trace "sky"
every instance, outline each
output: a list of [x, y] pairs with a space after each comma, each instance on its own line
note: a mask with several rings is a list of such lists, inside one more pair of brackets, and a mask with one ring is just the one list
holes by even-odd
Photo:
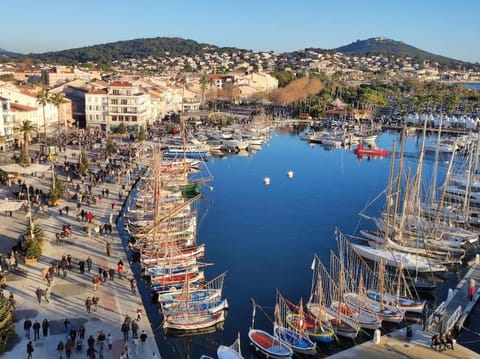
[[330, 49], [342, 46], [358, 40], [381, 36], [400, 41], [433, 53], [461, 60], [480, 63], [480, 28], [477, 23], [480, 12], [480, 0], [268, 0], [87, 0], [74, 1], [66, 0], [0, 0], [1, 15], [0, 26], [0, 48], [10, 51], [24, 53], [37, 53], [60, 50], [131, 39], [157, 37], [179, 37], [219, 46], [229, 46], [256, 51], [292, 51], [310, 47]]

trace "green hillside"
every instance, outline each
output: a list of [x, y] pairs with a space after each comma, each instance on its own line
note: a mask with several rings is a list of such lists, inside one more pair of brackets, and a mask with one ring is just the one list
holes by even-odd
[[401, 57], [409, 57], [418, 59], [420, 61], [426, 60], [432, 62], [438, 62], [439, 64], [450, 65], [463, 63], [462, 61], [430, 53], [399, 41], [397, 41], [381, 37], [373, 38], [365, 40], [358, 40], [350, 44], [334, 49], [337, 51], [345, 54], [360, 55], [381, 55]]
[[193, 40], [179, 38], [159, 37], [154, 38], [128, 40], [96, 45], [85, 47], [45, 53], [28, 55], [29, 57], [50, 63], [72, 64], [77, 63], [84, 63], [89, 61], [101, 64], [109, 64], [115, 61], [121, 61], [133, 58], [146, 58], [150, 56], [157, 58], [168, 56], [172, 57], [185, 55], [192, 56], [206, 52], [210, 49], [214, 49], [227, 52], [235, 50], [234, 48], [220, 48], [216, 46], [207, 44], [199, 43]]

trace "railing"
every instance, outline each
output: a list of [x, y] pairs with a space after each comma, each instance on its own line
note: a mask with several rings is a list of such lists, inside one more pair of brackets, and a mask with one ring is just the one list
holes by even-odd
[[448, 319], [446, 323], [446, 328], [443, 328], [443, 331], [446, 332], [452, 329], [455, 325], [462, 314], [462, 307], [460, 304], [457, 308]]

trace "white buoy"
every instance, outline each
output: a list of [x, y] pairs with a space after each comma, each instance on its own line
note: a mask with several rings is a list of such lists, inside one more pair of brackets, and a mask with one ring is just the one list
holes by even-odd
[[265, 185], [269, 185], [270, 183], [270, 178], [268, 177], [264, 177], [263, 181]]
[[287, 173], [288, 178], [293, 178], [294, 174], [293, 171], [289, 170]]
[[380, 344], [381, 336], [381, 331], [378, 329], [377, 328], [374, 332], [373, 343], [376, 344]]

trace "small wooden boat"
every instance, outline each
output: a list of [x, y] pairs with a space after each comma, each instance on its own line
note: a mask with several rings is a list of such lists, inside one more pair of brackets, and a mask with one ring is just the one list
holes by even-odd
[[389, 151], [384, 149], [374, 148], [370, 146], [366, 147], [364, 147], [363, 142], [360, 142], [358, 146], [352, 152], [358, 156], [374, 156], [385, 157], [389, 155]]
[[241, 351], [240, 338], [240, 334], [238, 334], [238, 336], [234, 343], [230, 346], [220, 345], [217, 350], [217, 355], [219, 359], [241, 359], [245, 358], [242, 355]]
[[293, 353], [292, 349], [281, 340], [273, 335], [259, 329], [254, 329], [254, 321], [256, 309], [257, 305], [255, 303], [252, 298], [253, 305], [252, 324], [249, 330], [248, 335], [251, 343], [256, 349], [264, 354], [269, 358], [279, 359], [290, 358], [292, 357]]

